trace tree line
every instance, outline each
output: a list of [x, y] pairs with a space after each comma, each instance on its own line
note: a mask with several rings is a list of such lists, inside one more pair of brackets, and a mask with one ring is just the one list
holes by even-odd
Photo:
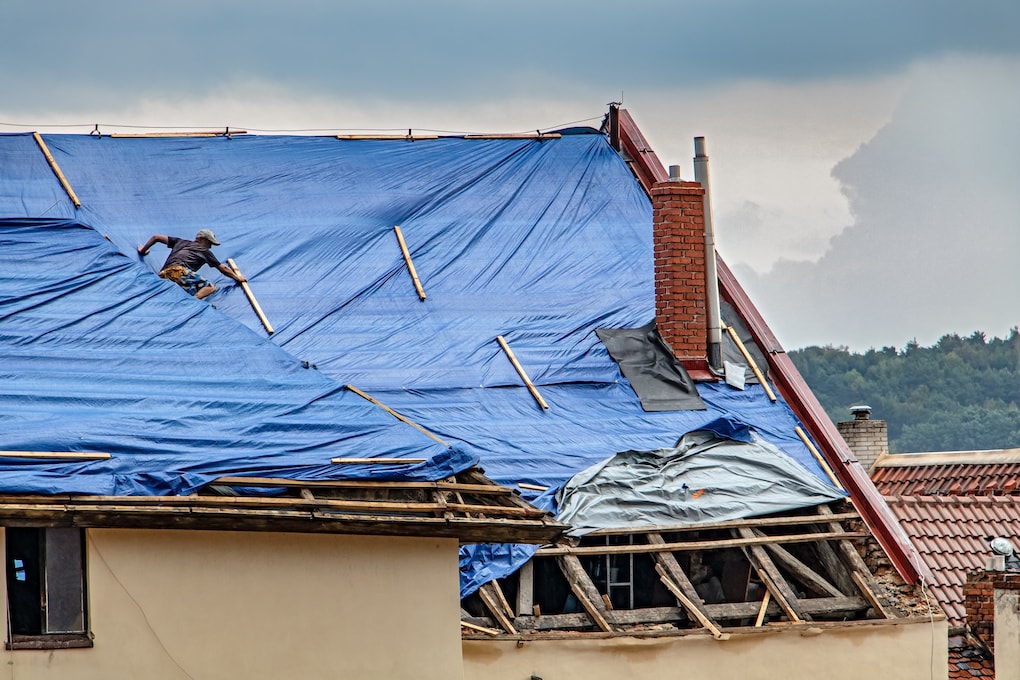
[[885, 420], [888, 425], [890, 452], [899, 453], [1020, 448], [1020, 334], [1015, 326], [1006, 339], [988, 338], [980, 330], [965, 338], [955, 334], [946, 334], [930, 347], [922, 347], [914, 340], [900, 350], [892, 346], [854, 354], [845, 347], [810, 347], [789, 352], [789, 356], [834, 422], [852, 419], [849, 408], [856, 405], [872, 406], [872, 418]]

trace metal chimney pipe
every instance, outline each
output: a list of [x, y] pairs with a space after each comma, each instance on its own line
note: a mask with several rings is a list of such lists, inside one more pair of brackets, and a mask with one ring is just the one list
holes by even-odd
[[699, 182], [704, 190], [705, 255], [706, 269], [706, 303], [708, 319], [708, 359], [711, 367], [718, 370], [722, 369], [721, 348], [721, 318], [714, 232], [712, 217], [710, 182], [709, 177], [709, 160], [706, 152], [704, 136], [694, 137], [695, 152], [694, 163], [695, 181]]

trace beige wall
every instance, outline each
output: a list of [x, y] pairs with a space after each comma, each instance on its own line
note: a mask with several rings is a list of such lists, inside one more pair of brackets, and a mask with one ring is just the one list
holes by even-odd
[[862, 678], [893, 678], [900, 680], [947, 679], [947, 625], [944, 619], [932, 623], [927, 620], [894, 624], [829, 627], [807, 627], [775, 632], [735, 634], [727, 641], [717, 641], [707, 635], [675, 636], [641, 640], [636, 638], [530, 641], [519, 647], [513, 641], [481, 640], [464, 641], [465, 679], [469, 680], [525, 680], [534, 675], [546, 680], [582, 679], [586, 680], [669, 679], [788, 680], [858, 680]]
[[73, 678], [79, 680], [123, 678], [210, 680], [214, 679], [427, 678], [462, 679], [456, 540], [237, 532], [123, 530], [88, 530], [88, 585], [93, 649], [5, 651], [0, 678]]
[[1020, 610], [1020, 591], [995, 588], [994, 593], [994, 656], [995, 666], [1001, 672], [1006, 669], [1014, 669], [1020, 675], [1020, 618], [1018, 614]]

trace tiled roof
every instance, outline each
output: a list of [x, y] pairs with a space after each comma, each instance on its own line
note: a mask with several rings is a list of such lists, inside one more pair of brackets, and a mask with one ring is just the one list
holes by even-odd
[[1020, 495], [1020, 449], [1006, 450], [908, 454], [896, 454], [884, 456], [877, 461], [871, 472], [872, 481], [883, 495]]
[[995, 678], [993, 658], [984, 648], [973, 644], [960, 636], [950, 637], [948, 653], [948, 680], [971, 680], [975, 678]]
[[961, 626], [966, 619], [962, 588], [968, 572], [985, 568], [992, 553], [986, 538], [997, 536], [1020, 536], [1020, 496], [903, 496], [893, 495], [886, 498], [890, 508], [933, 573], [934, 581], [928, 587], [945, 612], [951, 626]]

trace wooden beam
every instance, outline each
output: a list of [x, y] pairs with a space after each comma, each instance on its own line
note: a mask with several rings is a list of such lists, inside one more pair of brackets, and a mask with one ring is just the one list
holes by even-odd
[[722, 521], [718, 522], [692, 523], [665, 525], [654, 525], [644, 526], [639, 529], [633, 527], [598, 529], [589, 532], [586, 536], [620, 535], [631, 534], [642, 532], [669, 533], [747, 527], [763, 527], [801, 525], [813, 525], [826, 524], [832, 521], [840, 521], [861, 518], [857, 512], [845, 512], [822, 518], [817, 515], [795, 515]]
[[517, 604], [516, 615], [527, 615], [533, 612], [536, 605], [534, 603], [534, 560], [529, 560], [517, 571], [518, 577]]
[[515, 369], [536, 401], [542, 409], [548, 409], [549, 407], [536, 388], [513, 353], [503, 336], [497, 336], [497, 341], [505, 352]]
[[771, 543], [779, 544], [815, 542], [821, 540], [829, 540], [842, 537], [853, 538], [868, 536], [865, 532], [850, 532], [842, 532], [795, 534], [787, 534], [761, 537], [753, 536], [738, 538], [666, 543], [659, 545], [578, 546], [560, 546], [541, 548], [537, 556], [586, 555], [629, 554], [705, 550], [765, 545]]
[[[879, 598], [881, 587], [873, 577], [869, 568], [854, 545], [848, 539], [849, 535], [842, 540], [835, 541], [835, 547], [848, 566], [854, 583], [869, 602], [873, 601], [878, 605], [875, 609], [877, 614], [885, 618], [894, 618], [881, 604]], [[827, 505], [818, 505], [817, 510], [820, 515], [831, 519], [835, 515]], [[833, 522], [829, 525], [830, 531], [843, 528], [838, 522]]]
[[771, 593], [766, 589], [762, 602], [755, 621], [755, 627], [759, 627], [763, 624], [771, 598]]
[[501, 632], [495, 629], [481, 626], [461, 620], [460, 625], [465, 628], [493, 637], [500, 636]]
[[54, 173], [62, 187], [76, 208], [81, 208], [81, 203], [77, 196], [59, 167], [41, 136], [38, 132], [33, 132], [33, 137], [44, 156], [51, 169]]
[[417, 294], [421, 301], [425, 300], [426, 296], [412, 260], [401, 230], [399, 226], [394, 226], [394, 230], [397, 240]]
[[771, 402], [776, 402], [777, 398], [770, 386], [766, 378], [741, 340], [733, 326], [725, 326], [725, 328], [750, 367], [769, 398]]
[[[660, 574], [660, 579], [663, 572], [668, 576], [674, 585], [678, 587], [685, 596], [689, 604], [698, 610], [698, 614], [691, 614], [700, 620], [701, 616], [709, 620], [710, 618], [704, 609], [702, 600], [696, 589], [672, 553], [667, 552], [653, 554], [657, 570]], [[667, 543], [659, 533], [650, 533], [645, 535], [649, 544], [662, 546]], [[685, 604], [685, 609], [689, 606]]]
[[[269, 335], [273, 334], [274, 330], [246, 281], [239, 283], [255, 313]], [[242, 276], [240, 271], [236, 264], [232, 258], [228, 258], [227, 263], [236, 276]]]
[[575, 555], [568, 554], [557, 557], [557, 561], [569, 584], [575, 596], [595, 624], [604, 631], [611, 632], [616, 629], [607, 622], [608, 611], [597, 589]]
[[368, 395], [350, 384], [348, 384], [344, 387], [386, 411], [406, 424], [410, 425], [435, 441], [449, 448], [449, 444], [419, 425]]
[[64, 452], [42, 451], [19, 451], [11, 450], [9, 451], [0, 451], [0, 458], [16, 458], [39, 459], [51, 460], [55, 459], [78, 460], [105, 460], [111, 458], [111, 454], [104, 452]]
[[518, 633], [508, 615], [502, 608], [502, 604], [499, 599], [493, 592], [491, 588], [492, 582], [480, 586], [478, 593], [483, 603], [502, 628], [508, 633], [512, 635], [517, 635]]
[[677, 599], [688, 613], [696, 619], [704, 628], [708, 629], [716, 640], [724, 640], [729, 639], [729, 635], [722, 632], [699, 606], [696, 602], [688, 598], [678, 584], [674, 583], [667, 571], [661, 564], [656, 564], [655, 568], [660, 577], [661, 581], [667, 588]]
[[[745, 554], [758, 573], [759, 577], [790, 620], [796, 622], [807, 620], [811, 618], [800, 605], [796, 594], [790, 587], [781, 573], [772, 561], [765, 549], [760, 545], [746, 545], [744, 549]], [[744, 538], [754, 537], [751, 529], [745, 528], [733, 531]]]
[[807, 436], [804, 430], [800, 426], [796, 426], [795, 431], [824, 471], [833, 485], [842, 491], [846, 491], [835, 475], [831, 468]]
[[[773, 544], [767, 544], [765, 547], [780, 564], [809, 591], [820, 596], [840, 597], [844, 594], [828, 581], [783, 547]], [[760, 531], [754, 530], [755, 535], [764, 535]]]

